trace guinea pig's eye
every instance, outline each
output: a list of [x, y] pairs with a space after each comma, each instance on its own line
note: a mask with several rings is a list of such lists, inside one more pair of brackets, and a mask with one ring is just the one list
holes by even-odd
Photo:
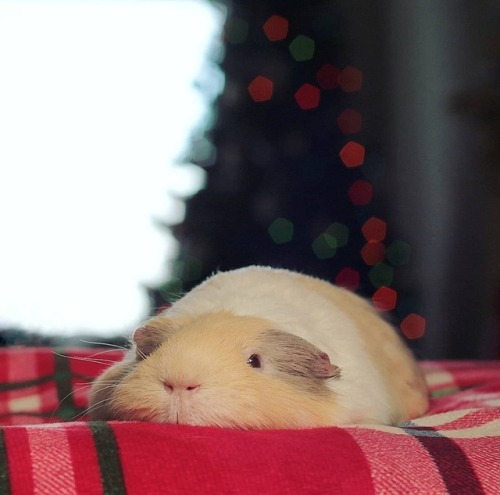
[[247, 363], [253, 368], [260, 368], [261, 366], [260, 358], [257, 354], [253, 354], [248, 358]]

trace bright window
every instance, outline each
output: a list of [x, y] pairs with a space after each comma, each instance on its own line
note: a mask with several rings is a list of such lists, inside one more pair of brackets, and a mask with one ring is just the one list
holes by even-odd
[[[105, 333], [127, 332], [148, 314], [148, 301], [144, 286], [162, 281], [168, 276], [168, 260], [175, 255], [175, 241], [155, 223], [182, 220], [182, 203], [168, 193], [190, 194], [203, 185], [203, 173], [196, 166], [178, 165], [188, 150], [190, 133], [208, 117], [210, 99], [221, 89], [223, 79], [208, 59], [218, 42], [223, 16], [210, 2], [184, 0], [0, 1], [0, 328], [16, 327], [34, 331], [69, 334], [84, 331]], [[198, 90], [195, 82], [201, 79], [206, 92]]]

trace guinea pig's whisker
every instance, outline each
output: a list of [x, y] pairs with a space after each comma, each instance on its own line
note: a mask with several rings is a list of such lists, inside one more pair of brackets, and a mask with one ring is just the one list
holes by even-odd
[[144, 352], [137, 348], [136, 347], [136, 351], [139, 356], [143, 359], [146, 359], [147, 357], [147, 356]]
[[[109, 397], [108, 397], [90, 406], [77, 415], [72, 418], [72, 420], [75, 420], [80, 418], [91, 413], [93, 411], [102, 405], [106, 403], [110, 402], [111, 398]], [[104, 389], [113, 387], [110, 385], [109, 387], [105, 387]]]
[[100, 406], [105, 403], [110, 401], [110, 398], [106, 398], [84, 409], [83, 411], [76, 415], [71, 418], [72, 421], [76, 420], [86, 415], [87, 415]]
[[[100, 350], [99, 352], [95, 352], [90, 355], [91, 358], [97, 356], [99, 356], [103, 354], [114, 353], [116, 353], [117, 350], [113, 348], [114, 349], [108, 349]], [[119, 351], [120, 350], [126, 351], [128, 349], [123, 348], [122, 350], [120, 347]]]
[[128, 348], [124, 346], [110, 343], [103, 342], [93, 341], [82, 339], [80, 339], [81, 342], [91, 344], [103, 346], [111, 347], [115, 349], [118, 349], [126, 351]]
[[52, 418], [56, 415], [55, 414], [64, 401], [69, 397], [86, 388], [90, 387], [93, 384], [89, 383], [85, 383], [80, 387], [76, 388], [66, 395], [61, 399], [60, 399], [51, 415], [51, 419]]
[[87, 362], [91, 362], [104, 365], [113, 364], [117, 361], [116, 360], [106, 359], [94, 359], [91, 357], [84, 357], [70, 356], [59, 353], [55, 351], [51, 351], [57, 356], [73, 360]]

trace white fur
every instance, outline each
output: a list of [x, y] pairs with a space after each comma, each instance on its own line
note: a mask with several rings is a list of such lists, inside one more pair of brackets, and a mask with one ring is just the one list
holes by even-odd
[[[332, 363], [340, 367], [342, 376], [340, 380], [331, 380], [328, 385], [339, 397], [339, 404], [344, 408], [345, 414], [339, 422], [344, 423], [353, 423], [361, 421], [391, 423], [391, 413], [387, 391], [380, 373], [365, 350], [362, 339], [352, 319], [338, 306], [332, 304], [332, 300], [298, 282], [303, 275], [285, 270], [253, 266], [232, 271], [219, 273], [210, 278], [190, 292], [165, 311], [166, 316], [196, 316], [219, 311], [229, 311], [237, 315], [261, 317], [273, 323], [275, 329], [287, 331], [307, 340], [329, 354]], [[333, 286], [331, 290], [344, 290]]]

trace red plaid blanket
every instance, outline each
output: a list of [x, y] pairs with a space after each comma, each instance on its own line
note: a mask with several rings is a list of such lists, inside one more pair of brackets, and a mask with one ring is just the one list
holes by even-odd
[[289, 431], [240, 431], [211, 428], [119, 422], [85, 422], [82, 414], [86, 405], [86, 394], [90, 380], [111, 362], [122, 357], [119, 351], [74, 350], [53, 352], [49, 349], [12, 348], [0, 351], [0, 420], [4, 425], [0, 430], [0, 494], [165, 494], [314, 494], [318, 493], [351, 494], [500, 494], [500, 362], [430, 362], [423, 365], [432, 394], [431, 409], [425, 417], [398, 427], [358, 426]]

